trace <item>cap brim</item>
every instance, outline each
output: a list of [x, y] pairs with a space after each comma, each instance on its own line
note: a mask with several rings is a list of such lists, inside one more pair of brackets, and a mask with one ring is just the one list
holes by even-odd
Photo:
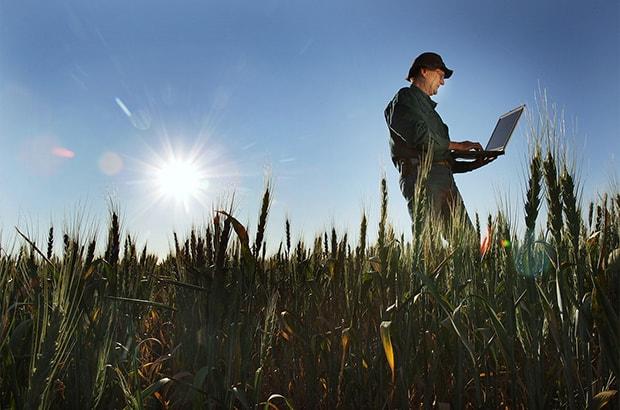
[[444, 71], [444, 77], [445, 79], [449, 79], [452, 75], [453, 74], [453, 70], [451, 70], [444, 66], [445, 67], [441, 67], [442, 71]]

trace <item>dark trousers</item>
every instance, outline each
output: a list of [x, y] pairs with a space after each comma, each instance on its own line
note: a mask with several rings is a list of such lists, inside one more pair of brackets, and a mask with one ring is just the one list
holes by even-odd
[[[441, 163], [432, 165], [428, 178], [426, 191], [433, 213], [437, 215], [446, 222], [450, 221], [455, 210], [458, 209], [462, 212], [463, 217], [467, 219], [468, 224], [473, 228], [468, 216], [460, 193], [455, 183], [452, 171], [449, 164]], [[418, 176], [418, 161], [414, 159], [400, 166], [400, 187], [403, 195], [407, 201], [408, 209], [411, 216], [415, 193]]]

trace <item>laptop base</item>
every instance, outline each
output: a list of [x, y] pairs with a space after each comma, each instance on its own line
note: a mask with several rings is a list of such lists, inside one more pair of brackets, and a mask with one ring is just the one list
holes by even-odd
[[475, 159], [482, 158], [497, 157], [505, 154], [505, 151], [493, 151], [477, 150], [465, 151], [451, 150], [450, 153], [453, 159]]

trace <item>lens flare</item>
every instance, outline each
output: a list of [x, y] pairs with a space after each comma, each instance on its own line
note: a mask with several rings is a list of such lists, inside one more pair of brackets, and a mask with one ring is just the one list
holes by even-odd
[[52, 148], [52, 154], [57, 157], [70, 159], [75, 157], [75, 153], [67, 148], [57, 146]]
[[117, 153], [107, 151], [100, 157], [98, 165], [101, 171], [105, 174], [111, 176], [118, 174], [123, 168], [123, 160]]

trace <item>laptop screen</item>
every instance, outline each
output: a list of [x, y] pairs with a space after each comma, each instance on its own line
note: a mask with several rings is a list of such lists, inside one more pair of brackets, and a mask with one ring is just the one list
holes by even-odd
[[523, 111], [525, 106], [521, 106], [501, 116], [498, 121], [485, 150], [490, 151], [503, 151], [509, 140]]

